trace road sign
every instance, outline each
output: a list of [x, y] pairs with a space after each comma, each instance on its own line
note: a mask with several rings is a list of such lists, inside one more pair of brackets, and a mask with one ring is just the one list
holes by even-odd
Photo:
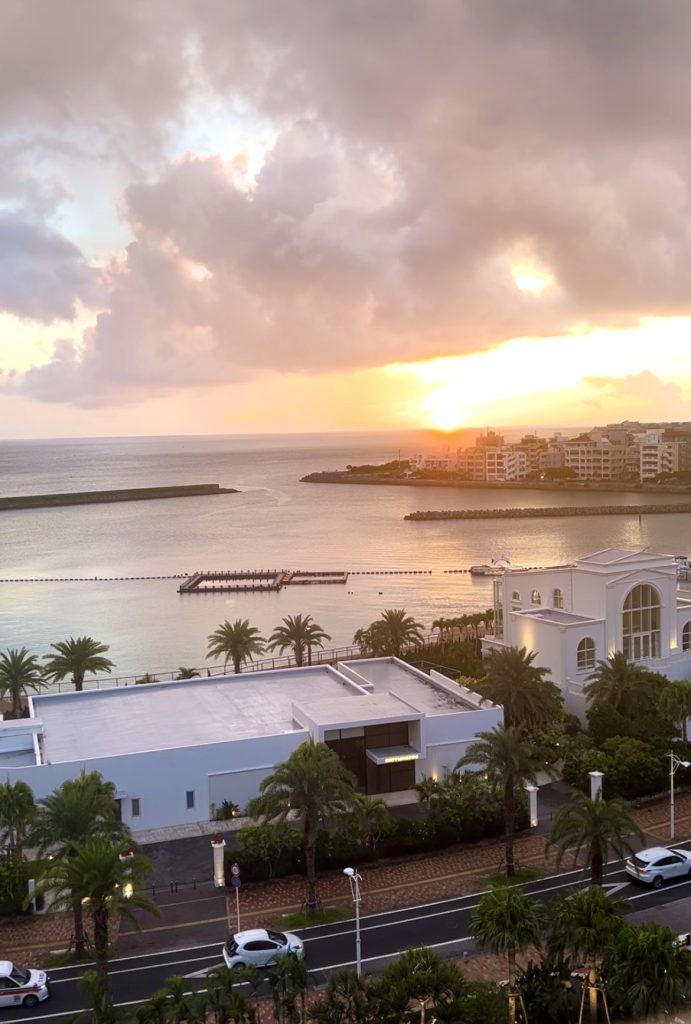
[[241, 880], [238, 876], [235, 876], [231, 877], [231, 885], [236, 888], [239, 888], [241, 884]]
[[231, 875], [234, 877], [239, 877], [240, 875], [240, 870], [239, 866], [235, 863], [231, 866]]

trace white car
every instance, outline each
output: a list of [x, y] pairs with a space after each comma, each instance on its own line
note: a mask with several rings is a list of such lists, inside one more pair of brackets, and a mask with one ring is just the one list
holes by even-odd
[[667, 880], [683, 878], [691, 878], [691, 852], [678, 848], [651, 847], [640, 851], [628, 858], [625, 864], [626, 873], [638, 881], [658, 888]]
[[262, 929], [252, 929], [231, 935], [223, 946], [223, 955], [226, 965], [231, 968], [250, 967], [265, 967], [274, 963], [277, 957], [284, 955], [292, 955], [300, 958], [304, 956], [304, 946], [300, 938], [294, 934]]
[[3, 959], [0, 963], [0, 1007], [18, 1006], [33, 1007], [47, 999], [50, 993], [48, 985], [49, 979], [46, 972], [26, 968]]

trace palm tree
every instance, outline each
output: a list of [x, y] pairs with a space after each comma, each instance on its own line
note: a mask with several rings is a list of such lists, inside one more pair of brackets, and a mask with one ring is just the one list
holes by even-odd
[[515, 875], [514, 840], [516, 809], [516, 788], [526, 783], [537, 784], [537, 772], [545, 767], [532, 745], [528, 742], [522, 729], [514, 726], [504, 727], [497, 726], [493, 730], [478, 733], [478, 740], [470, 744], [465, 754], [456, 765], [456, 769], [479, 765], [489, 777], [494, 788], [502, 788], [505, 825], [506, 872], [508, 877]]
[[58, 653], [46, 655], [47, 663], [45, 669], [46, 676], [57, 682], [71, 675], [75, 690], [82, 691], [85, 675], [101, 672], [110, 673], [115, 664], [105, 656], [110, 647], [87, 636], [81, 636], [50, 645]]
[[481, 899], [470, 920], [470, 933], [478, 944], [496, 954], [506, 954], [509, 973], [509, 1024], [514, 1024], [517, 1018], [517, 1003], [519, 996], [516, 985], [516, 954], [530, 946], [539, 946], [542, 939], [544, 911], [541, 905], [527, 896], [523, 891], [516, 887], [496, 886]]
[[0, 655], [0, 696], [8, 695], [11, 700], [11, 713], [14, 718], [20, 717], [21, 709], [21, 698], [27, 695], [27, 690], [39, 691], [45, 684], [43, 669], [39, 662], [38, 656], [30, 655], [27, 648], [15, 649], [11, 648]]
[[424, 626], [412, 617], [407, 615], [405, 609], [386, 609], [381, 615], [379, 622], [385, 645], [385, 653], [391, 656], [400, 657], [404, 647], [421, 644], [423, 640], [423, 634]]
[[268, 641], [268, 650], [278, 649], [280, 653], [287, 649], [291, 649], [298, 667], [303, 665], [305, 652], [308, 653], [309, 664], [311, 664], [311, 650], [313, 646], [323, 647], [323, 641], [332, 639], [318, 624], [313, 622], [311, 615], [303, 616], [299, 614], [295, 616], [288, 616], [282, 619], [283, 624], [275, 628]]
[[666, 1017], [685, 1004], [691, 981], [691, 952], [677, 943], [675, 934], [668, 928], [657, 922], [649, 922], [640, 927], [623, 925], [603, 963], [603, 972], [606, 976], [610, 991], [628, 1015], [647, 1020], [662, 1013]]
[[631, 817], [624, 802], [620, 799], [604, 800], [599, 791], [594, 800], [581, 793], [575, 793], [570, 803], [562, 805], [556, 812], [550, 837], [545, 850], [554, 844], [557, 848], [557, 868], [566, 850], [572, 848], [575, 860], [584, 849], [590, 866], [591, 884], [599, 886], [603, 885], [604, 867], [607, 862], [609, 846], [613, 848], [621, 859], [633, 851], [628, 838], [632, 833], [641, 841], [644, 835]]
[[628, 715], [635, 711], [637, 702], [644, 689], [646, 672], [634, 662], [628, 660], [622, 652], [618, 651], [609, 655], [607, 659], [598, 661], [594, 671], [588, 676], [584, 691], [589, 703], [602, 702], [610, 705], [622, 714]]
[[[129, 841], [129, 829], [119, 819], [119, 811], [114, 784], [104, 781], [99, 772], [86, 772], [82, 770], [78, 778], [68, 780], [46, 797], [38, 801], [36, 817], [28, 840], [43, 854], [49, 851], [60, 859], [72, 857], [77, 844], [84, 843], [92, 836], [104, 837], [111, 842]], [[84, 932], [81, 900], [76, 899], [72, 905], [74, 924], [75, 948], [78, 955], [84, 953]]]
[[678, 725], [684, 742], [688, 742], [688, 732], [687, 725], [688, 719], [691, 715], [691, 684], [686, 680], [670, 680], [669, 685], [663, 689], [660, 702], [662, 712], [668, 715], [672, 721]]
[[265, 649], [265, 642], [258, 628], [251, 626], [248, 619], [238, 619], [231, 623], [226, 619], [208, 638], [207, 658], [224, 656], [224, 672], [227, 666], [228, 660], [232, 660], [235, 674], [239, 674], [244, 663], [253, 660], [253, 656], [263, 654]]
[[200, 673], [195, 668], [180, 666], [175, 677], [178, 680], [187, 680], [199, 677]]
[[297, 748], [286, 761], [277, 765], [272, 774], [261, 782], [259, 795], [248, 804], [247, 810], [250, 817], [263, 819], [262, 823], [283, 826], [292, 811], [299, 817], [308, 889], [306, 907], [308, 915], [314, 915], [318, 906], [316, 887], [316, 843], [320, 833], [334, 831], [343, 817], [356, 803], [355, 776], [347, 770], [334, 751], [325, 744], [310, 740]]
[[606, 999], [598, 968], [598, 962], [601, 952], [607, 947], [622, 928], [624, 905], [608, 897], [600, 886], [591, 887], [557, 898], [550, 911], [550, 936], [549, 943], [551, 951], [562, 954], [567, 950], [578, 956], [583, 956], [587, 967], [587, 986], [584, 992], [589, 998], [589, 1012], [591, 1024], [596, 1024], [598, 1013], [598, 992]]
[[104, 836], [93, 835], [84, 842], [73, 843], [72, 856], [44, 861], [36, 889], [40, 893], [52, 893], [54, 897], [53, 908], [59, 910], [73, 906], [75, 899], [89, 906], [93, 921], [95, 961], [96, 970], [104, 977], [107, 973], [110, 919], [118, 915], [125, 918], [139, 930], [140, 926], [132, 909], [142, 909], [157, 915], [159, 911], [154, 903], [137, 891], [137, 886], [152, 868], [146, 857], [131, 852], [127, 844], [122, 842], [114, 844]]
[[330, 975], [323, 993], [310, 1007], [310, 1019], [318, 1024], [369, 1024], [372, 1018], [368, 1009], [367, 988], [365, 981], [350, 969], [342, 969]]
[[385, 968], [370, 990], [373, 1014], [370, 1018], [382, 1024], [397, 1021], [413, 1019], [425, 1024], [428, 1009], [434, 1010], [429, 1020], [440, 1019], [458, 1021], [464, 1019], [460, 1012], [459, 1001], [467, 987], [464, 977], [455, 965], [444, 961], [436, 951], [424, 947], [410, 949], [404, 952]]
[[563, 702], [558, 686], [543, 677], [550, 673], [550, 669], [533, 666], [536, 652], [528, 652], [526, 648], [509, 647], [498, 651], [492, 651], [485, 661], [486, 676], [478, 682], [477, 689], [483, 696], [504, 708], [504, 721], [507, 726], [521, 725], [530, 729], [554, 721], [559, 715]]
[[11, 854], [16, 853], [21, 856], [24, 843], [36, 812], [33, 793], [28, 784], [23, 781], [19, 780], [14, 783], [8, 782], [0, 784], [0, 841], [8, 847]]

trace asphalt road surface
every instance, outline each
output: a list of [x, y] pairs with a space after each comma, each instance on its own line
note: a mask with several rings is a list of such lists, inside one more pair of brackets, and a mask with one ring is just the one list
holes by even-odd
[[[478, 893], [374, 915], [361, 917], [362, 958], [364, 971], [374, 972], [399, 953], [409, 948], [425, 946], [451, 954], [473, 953], [474, 945], [468, 933], [470, 917], [482, 895]], [[174, 973], [189, 979], [189, 991], [204, 989], [207, 972], [223, 964], [220, 940], [212, 944], [114, 959], [110, 962], [109, 975], [113, 999], [119, 1007], [132, 1007], [149, 998]], [[611, 895], [630, 901], [633, 911], [645, 911], [644, 917], [652, 916], [678, 933], [691, 931], [691, 880], [670, 883], [658, 890], [632, 883], [623, 870], [623, 862], [609, 865], [606, 888]], [[332, 970], [355, 964], [355, 924], [350, 920], [301, 930], [300, 934], [305, 944], [307, 964], [316, 984], [323, 984]], [[85, 966], [50, 969], [51, 999], [31, 1010], [8, 1008], [0, 1010], [0, 1024], [21, 1021], [59, 1022], [89, 1008], [89, 1000], [77, 984]], [[583, 887], [583, 870], [548, 877], [524, 886], [525, 892], [545, 903], [570, 889]]]

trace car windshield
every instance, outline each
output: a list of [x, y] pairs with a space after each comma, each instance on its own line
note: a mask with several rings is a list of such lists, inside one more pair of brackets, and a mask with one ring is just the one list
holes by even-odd
[[228, 953], [232, 956], [238, 949], [238, 945], [234, 937], [230, 936], [226, 944]]
[[269, 930], [267, 933], [270, 939], [283, 945], [287, 945], [287, 939], [285, 934], [278, 932]]
[[632, 857], [632, 861], [638, 868], [644, 868], [648, 867], [650, 862], [646, 861], [635, 855]]
[[18, 965], [14, 965], [10, 974], [11, 979], [21, 984], [26, 984], [30, 979], [30, 972], [29, 970]]

